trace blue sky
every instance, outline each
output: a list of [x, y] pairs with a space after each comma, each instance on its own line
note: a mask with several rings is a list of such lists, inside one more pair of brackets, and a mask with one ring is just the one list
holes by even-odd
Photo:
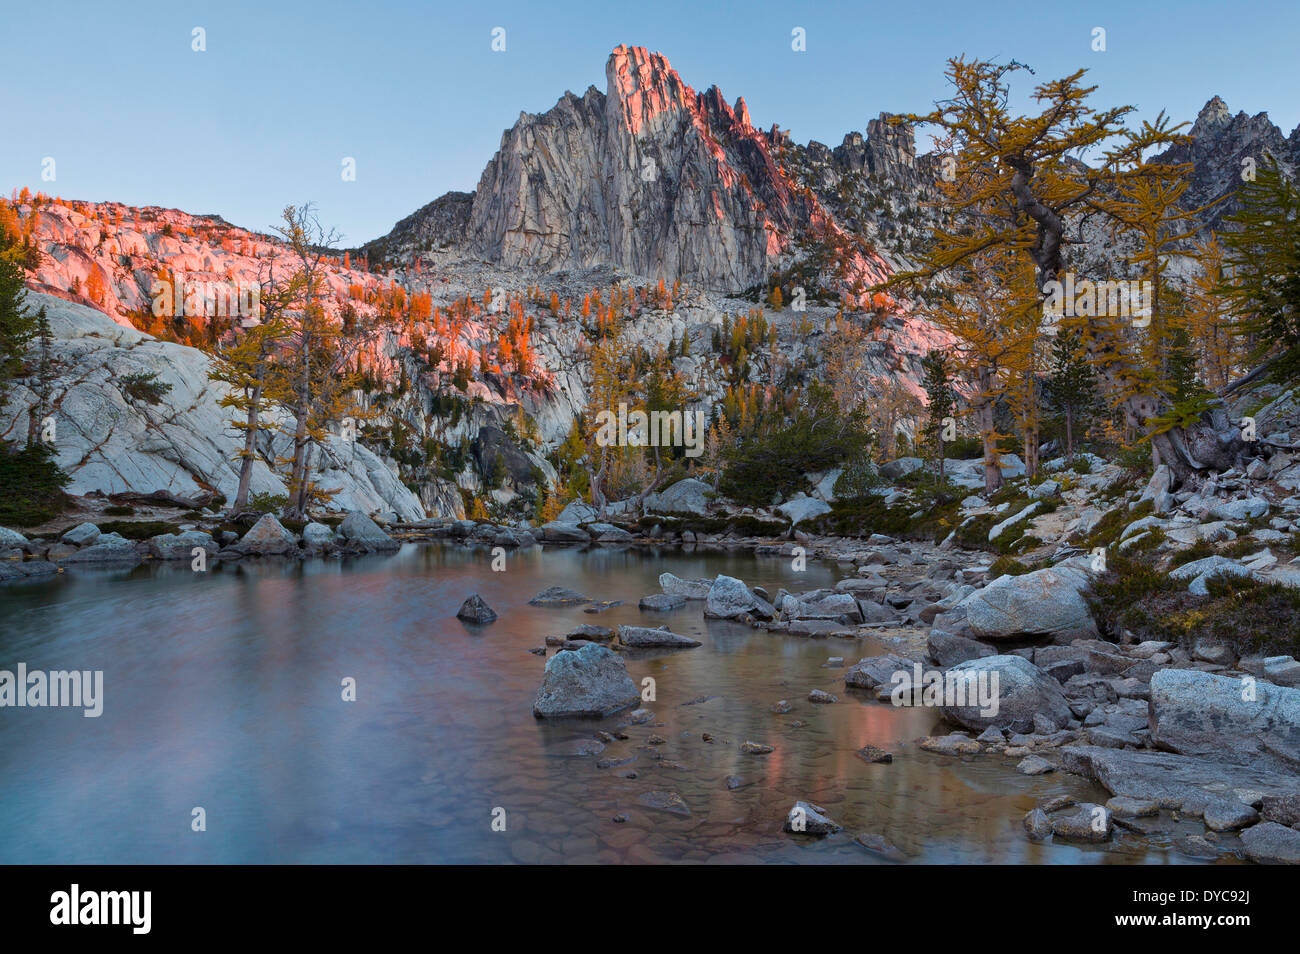
[[[350, 246], [385, 234], [395, 221], [449, 189], [473, 190], [483, 167], [521, 111], [544, 112], [566, 91], [605, 86], [604, 65], [610, 49], [622, 42], [662, 51], [688, 84], [700, 90], [716, 83], [730, 102], [743, 94], [757, 125], [779, 124], [801, 142], [814, 139], [833, 145], [882, 111], [921, 111], [944, 94], [943, 67], [952, 55], [1021, 60], [1046, 79], [1088, 66], [1099, 104], [1132, 104], [1151, 117], [1162, 108], [1189, 121], [1212, 94], [1221, 95], [1232, 111], [1266, 112], [1287, 133], [1300, 122], [1293, 43], [1300, 34], [1300, 4], [1293, 2], [1087, 2], [1032, 7], [1023, 2], [722, 2], [464, 3], [335, 2], [87, 3], [52, 0], [5, 8], [4, 130], [0, 137], [0, 189], [28, 186], [66, 197], [214, 212], [241, 226], [265, 230], [285, 204], [316, 201], [323, 221], [339, 228]], [[356, 158], [356, 182], [341, 181], [342, 157]], [[57, 181], [41, 182], [42, 158], [55, 158]], [[506, 28], [506, 52], [491, 51], [491, 30]], [[791, 51], [792, 28], [806, 30], [807, 52]], [[1106, 29], [1107, 51], [1092, 52], [1092, 30]], [[206, 30], [206, 52], [191, 50], [193, 27]]]

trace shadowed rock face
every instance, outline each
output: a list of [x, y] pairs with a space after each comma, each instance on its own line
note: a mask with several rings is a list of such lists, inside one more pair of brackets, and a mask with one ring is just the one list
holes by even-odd
[[[554, 268], [610, 263], [643, 275], [680, 278], [721, 290], [739, 290], [763, 280], [797, 233], [838, 228], [811, 192], [797, 190], [779, 163], [783, 134], [754, 129], [742, 99], [729, 106], [716, 86], [700, 94], [684, 83], [664, 57], [643, 48], [619, 46], [606, 63], [607, 93], [591, 88], [580, 98], [568, 93], [548, 113], [525, 115], [503, 136], [501, 147], [482, 175], [466, 228], [468, 241], [486, 257], [506, 265]], [[858, 267], [869, 279], [885, 274], [882, 261], [859, 259]], [[860, 149], [851, 157], [864, 165], [880, 159]]]
[[[1250, 159], [1256, 164], [1262, 164], [1265, 154], [1271, 154], [1288, 172], [1300, 163], [1300, 126], [1288, 138], [1271, 122], [1267, 112], [1249, 116], [1243, 111], [1233, 115], [1224, 101], [1216, 95], [1205, 104], [1189, 132], [1190, 141], [1174, 146], [1157, 158], [1162, 162], [1191, 164], [1190, 185], [1183, 204], [1190, 209], [1207, 206], [1235, 191], [1241, 185], [1245, 159]], [[1223, 218], [1240, 208], [1234, 197], [1207, 210], [1203, 218], [1206, 224], [1217, 227]]]

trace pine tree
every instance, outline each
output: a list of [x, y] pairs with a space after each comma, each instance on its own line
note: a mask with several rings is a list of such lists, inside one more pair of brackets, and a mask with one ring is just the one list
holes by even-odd
[[1256, 178], [1238, 188], [1239, 211], [1225, 219], [1231, 228], [1222, 235], [1229, 275], [1222, 290], [1243, 316], [1241, 331], [1255, 339], [1251, 359], [1268, 363], [1268, 370], [1277, 380], [1290, 381], [1300, 376], [1300, 192], [1294, 182], [1287, 178], [1270, 155], [1257, 167]]
[[949, 419], [953, 417], [955, 406], [955, 395], [951, 380], [952, 370], [945, 352], [936, 349], [928, 352], [921, 362], [924, 373], [924, 385], [928, 399], [928, 419], [923, 431], [927, 441], [937, 449], [938, 461], [938, 481], [941, 485], [945, 479], [945, 432]]
[[1081, 335], [1078, 331], [1066, 329], [1058, 333], [1052, 343], [1048, 360], [1047, 378], [1044, 386], [1049, 407], [1061, 417], [1065, 434], [1065, 454], [1068, 459], [1074, 457], [1076, 436], [1085, 430], [1097, 404], [1097, 379], [1086, 357]]

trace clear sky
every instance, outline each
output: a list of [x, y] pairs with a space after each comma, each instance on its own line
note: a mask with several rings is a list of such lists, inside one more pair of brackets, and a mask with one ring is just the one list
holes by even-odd
[[[1177, 120], [1191, 120], [1210, 96], [1219, 94], [1233, 111], [1266, 112], [1287, 133], [1300, 122], [1295, 43], [1300, 34], [1300, 4], [1296, 0], [1065, 2], [832, 2], [665, 0], [646, 2], [300, 2], [296, 0], [92, 3], [75, 0], [10, 1], [0, 14], [5, 39], [0, 136], [0, 189], [29, 186], [59, 196], [217, 213], [239, 226], [266, 230], [286, 203], [317, 202], [323, 222], [339, 227], [350, 246], [385, 234], [396, 221], [449, 189], [469, 191], [519, 113], [546, 111], [565, 90], [605, 89], [604, 64], [610, 50], [621, 42], [657, 49], [698, 90], [717, 84], [729, 102], [743, 94], [757, 126], [779, 124], [801, 142], [814, 138], [832, 146], [881, 112], [921, 111], [944, 94], [943, 64], [952, 55], [1021, 60], [1047, 79], [1087, 66], [1100, 104], [1134, 104], [1145, 117], [1165, 108]], [[55, 158], [56, 182], [40, 181], [43, 158]], [[356, 159], [356, 181], [341, 181], [343, 157]], [[1106, 52], [1092, 51], [1094, 27], [1106, 29]], [[806, 30], [806, 52], [791, 49], [793, 28]], [[206, 30], [206, 52], [192, 51], [194, 27]], [[505, 52], [492, 51], [493, 28], [505, 28]]]

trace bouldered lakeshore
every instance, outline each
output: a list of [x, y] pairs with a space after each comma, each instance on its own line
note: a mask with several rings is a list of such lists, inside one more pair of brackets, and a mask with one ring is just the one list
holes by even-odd
[[[591, 854], [515, 844], [516, 859], [692, 859], [751, 852], [776, 833], [796, 852], [816, 841], [819, 860], [1049, 860], [1042, 852], [1110, 851], [1127, 860], [1288, 860], [1298, 787], [1285, 744], [1297, 690], [1267, 681], [1265, 668], [1286, 682], [1290, 669], [1282, 660], [1205, 662], [1167, 644], [1104, 642], [1076, 605], [1093, 574], [1086, 559], [1067, 557], [1053, 569], [990, 580], [988, 554], [882, 537], [854, 541], [805, 535], [797, 542], [738, 538], [681, 544], [643, 535], [601, 545], [593, 532], [584, 546], [546, 540], [546, 531], [479, 523], [429, 520], [383, 527], [359, 513], [333, 526], [310, 523], [297, 534], [265, 516], [236, 540], [204, 540], [198, 529], [133, 543], [84, 523], [69, 529], [58, 564], [29, 551], [48, 544], [5, 538], [29, 559], [0, 563], [8, 568], [51, 565], [59, 580], [29, 574], [4, 595], [12, 601], [49, 587], [91, 587], [102, 596], [145, 585], [163, 602], [206, 585], [173, 552], [188, 560], [196, 545], [210, 557], [217, 587], [243, 577], [264, 586], [292, 575], [378, 581], [394, 604], [411, 585], [435, 585], [461, 640], [508, 640], [467, 645], [456, 666], [509, 668], [517, 702], [509, 723], [534, 722], [541, 736], [520, 737], [518, 726], [493, 742], [473, 728], [474, 743], [504, 765], [525, 749], [544, 759], [574, 759], [578, 780], [535, 773], [516, 792], [527, 806], [542, 792], [564, 796], [590, 814]], [[896, 675], [922, 670], [998, 671], [1005, 692], [999, 717], [985, 718], [969, 707], [892, 704]], [[538, 701], [551, 667], [568, 668], [568, 657], [597, 659], [595, 686], [608, 674], [619, 684], [598, 706], [539, 713]], [[927, 810], [882, 809], [893, 772], [930, 788]], [[1272, 720], [1230, 702], [1246, 667], [1251, 667]], [[470, 632], [453, 617], [472, 594], [500, 618]], [[349, 619], [392, 612], [364, 601], [333, 604]], [[455, 711], [501, 710], [501, 701], [476, 694], [463, 696]], [[729, 833], [692, 849], [698, 825], [714, 825], [723, 816]], [[812, 829], [790, 830], [792, 805], [815, 807]], [[511, 568], [494, 575], [487, 567], [494, 547], [507, 546]], [[986, 790], [996, 791], [996, 811], [962, 807]], [[449, 639], [449, 630], [436, 627], [405, 650]], [[775, 780], [782, 804], [747, 795]], [[1219, 725], [1212, 745], [1191, 714]], [[1013, 837], [1024, 846], [1009, 853], [991, 840]], [[646, 676], [656, 680], [657, 699], [641, 698]], [[1224, 700], [1210, 716], [1203, 713], [1207, 692]], [[1225, 749], [1222, 721], [1239, 728]], [[450, 564], [462, 571], [451, 580], [440, 571]], [[1097, 831], [1078, 819], [1103, 819]]]

